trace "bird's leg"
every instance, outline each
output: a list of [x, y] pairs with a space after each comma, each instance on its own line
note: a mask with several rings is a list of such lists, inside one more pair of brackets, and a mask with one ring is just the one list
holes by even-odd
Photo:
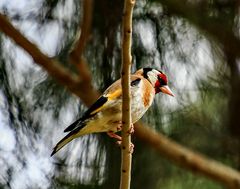
[[[116, 144], [120, 146], [122, 145], [122, 137], [116, 134], [112, 131], [108, 131], [107, 134], [109, 137], [117, 139], [117, 140]], [[129, 130], [126, 132], [131, 135], [132, 134], [134, 133], [134, 126], [135, 125], [131, 124]], [[122, 121], [117, 121], [119, 122], [114, 122], [118, 124], [117, 129], [117, 131], [121, 131], [122, 129]], [[131, 143], [129, 149], [129, 153], [131, 153], [132, 154], [134, 150], [134, 145], [135, 144]]]
[[110, 132], [107, 132], [107, 135], [112, 138], [116, 138], [117, 140], [116, 144], [119, 146], [121, 146], [122, 141], [122, 137], [116, 134], [112, 131], [108, 131]]
[[112, 131], [108, 131], [107, 134], [109, 137], [117, 139], [118, 141], [122, 141], [122, 137], [116, 134]]

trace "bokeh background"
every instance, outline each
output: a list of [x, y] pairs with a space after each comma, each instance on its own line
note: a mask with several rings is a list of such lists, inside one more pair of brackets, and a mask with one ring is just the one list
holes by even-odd
[[[240, 67], [238, 50], [234, 44], [233, 38], [239, 39], [239, 1], [227, 0], [171, 1], [151, 0], [137, 0], [133, 17], [133, 42], [132, 47], [133, 63], [132, 68], [133, 72], [142, 67], [153, 67], [163, 70], [169, 78], [169, 86], [175, 94], [174, 98], [162, 94], [157, 95], [153, 105], [142, 119], [150, 127], [181, 144], [236, 169], [240, 169]], [[0, 188], [7, 189], [44, 189], [64, 188], [68, 189], [83, 188], [100, 188], [104, 189], [118, 188], [120, 172], [120, 150], [106, 134], [93, 134], [76, 140], [67, 146], [52, 158], [50, 156], [51, 150], [57, 141], [64, 136], [63, 129], [77, 118], [82, 115], [86, 108], [80, 99], [75, 96], [64, 87], [60, 85], [42, 68], [34, 63], [31, 56], [13, 42], [4, 34], [0, 32]], [[83, 12], [83, 1], [79, 0], [10, 0], [0, 0], [0, 12], [8, 17], [16, 28], [20, 30], [26, 37], [37, 45], [41, 51], [50, 57], [58, 59], [62, 65], [76, 72], [73, 66], [69, 64], [68, 58], [75, 41], [81, 30], [78, 24], [82, 22]], [[121, 26], [123, 6], [123, 1], [99, 0], [94, 2], [90, 37], [84, 52], [92, 77], [92, 83], [97, 90], [102, 91], [120, 77], [121, 61]], [[222, 185], [178, 167], [160, 156], [133, 135], [135, 150], [133, 155], [132, 184], [132, 189], [193, 189], [220, 189]]]

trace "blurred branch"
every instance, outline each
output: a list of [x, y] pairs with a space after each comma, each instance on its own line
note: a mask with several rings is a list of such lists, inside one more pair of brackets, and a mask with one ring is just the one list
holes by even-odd
[[121, 82], [122, 88], [122, 133], [122, 141], [121, 150], [122, 154], [121, 161], [121, 172], [120, 189], [130, 189], [131, 175], [132, 158], [132, 154], [130, 149], [131, 143], [131, 136], [129, 133], [132, 122], [131, 115], [131, 102], [130, 85], [131, 63], [132, 59], [131, 54], [132, 20], [132, 16], [135, 0], [125, 0], [124, 3], [123, 19], [122, 26], [122, 70], [121, 74], [122, 78]]
[[[0, 14], [0, 30], [6, 35], [12, 39], [15, 43], [21, 47], [27, 52], [30, 54], [34, 61], [36, 63], [42, 67], [54, 78], [61, 84], [66, 87], [72, 92], [81, 98], [87, 106], [91, 105], [88, 102], [96, 100], [99, 95], [93, 88], [91, 84], [82, 79], [82, 80], [75, 74], [71, 72], [65, 68], [56, 60], [50, 58], [41, 52], [36, 45], [31, 42], [18, 31], [8, 20], [4, 15]], [[90, 92], [89, 94], [85, 92], [86, 90]]]
[[93, 0], [84, 0], [83, 3], [83, 19], [81, 25], [81, 33], [79, 39], [76, 43], [75, 46], [70, 54], [70, 62], [77, 66], [78, 66], [78, 63], [81, 63], [81, 60], [84, 48], [85, 48], [86, 42], [87, 42], [89, 38], [90, 30], [92, 22], [92, 14], [93, 4]]
[[[226, 22], [220, 21], [213, 16], [207, 11], [206, 10], [202, 10], [201, 6], [201, 2], [194, 5], [193, 3], [189, 3], [176, 0], [158, 0], [162, 5], [166, 7], [169, 12], [176, 15], [184, 18], [201, 30], [205, 32], [218, 41], [221, 45], [228, 44], [228, 51], [230, 51], [238, 57], [240, 57], [240, 42], [239, 38], [235, 36], [234, 29], [228, 26]], [[234, 2], [238, 3], [237, 2], [237, 1], [231, 1], [234, 7]]]
[[137, 137], [145, 143], [152, 147], [163, 156], [178, 165], [195, 173], [198, 173], [219, 182], [230, 188], [240, 188], [240, 173], [235, 170], [216, 161], [207, 158], [199, 153], [191, 151], [185, 147], [180, 145], [169, 139], [163, 135], [154, 131], [148, 127], [144, 124], [138, 122], [135, 127], [135, 133]]
[[[190, 170], [193, 172], [201, 174], [207, 177], [222, 183], [232, 188], [240, 188], [240, 173], [231, 168], [224, 165], [215, 161], [208, 159], [202, 155], [198, 153], [192, 151], [168, 139], [164, 136], [160, 134], [153, 131], [142, 124], [138, 124], [135, 128], [135, 133], [137, 137], [138, 137], [147, 144], [148, 144], [155, 149], [162, 155], [171, 160], [176, 164], [181, 166], [186, 169]], [[90, 87], [86, 89], [84, 87], [84, 80], [79, 81], [78, 76], [70, 72], [62, 66], [55, 60], [51, 59], [45, 55], [32, 43], [27, 39], [16, 29], [11, 24], [1, 13], [0, 16], [0, 30], [4, 33], [30, 54], [36, 63], [43, 67], [46, 71], [60, 83], [68, 88], [72, 92], [81, 98], [82, 101], [89, 107], [96, 99], [99, 93], [89, 84]]]
[[71, 73], [58, 64], [57, 61], [51, 59], [42, 53], [37, 47], [37, 46], [24, 37], [7, 19], [4, 15], [0, 14], [0, 30], [6, 35], [15, 41], [16, 44], [20, 46], [26, 51], [30, 54], [34, 61], [39, 64], [44, 68], [45, 68], [50, 75], [55, 75], [55, 76], [62, 84], [67, 85], [68, 83], [72, 83], [74, 84], [78, 82], [76, 75], [71, 75]]

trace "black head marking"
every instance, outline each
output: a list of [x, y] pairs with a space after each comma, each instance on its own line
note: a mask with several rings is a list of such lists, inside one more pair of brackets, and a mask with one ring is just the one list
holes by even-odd
[[146, 67], [148, 68], [143, 68], [143, 74], [144, 78], [146, 78], [147, 80], [148, 76], [147, 73], [150, 71], [152, 71], [152, 68]]

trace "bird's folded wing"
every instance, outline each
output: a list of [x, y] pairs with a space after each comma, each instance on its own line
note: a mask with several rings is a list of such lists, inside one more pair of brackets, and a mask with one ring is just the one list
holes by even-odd
[[80, 124], [83, 123], [88, 119], [92, 117], [101, 110], [104, 106], [104, 105], [108, 100], [108, 98], [104, 96], [100, 96], [102, 97], [99, 97], [97, 101], [84, 113], [83, 117], [77, 120], [67, 127], [64, 131], [64, 132], [68, 132], [73, 130], [74, 129], [78, 126], [83, 125], [83, 126], [86, 124]]
[[[118, 80], [115, 82], [107, 89], [106, 90], [101, 97], [99, 97], [97, 101], [84, 113], [83, 117], [77, 120], [66, 128], [64, 131], [65, 132], [69, 132], [80, 126], [80, 128], [84, 127], [87, 120], [92, 117], [105, 108], [109, 106], [113, 102], [118, 99], [121, 98], [122, 95], [121, 80]], [[140, 83], [141, 79], [139, 77], [133, 76], [131, 78], [131, 87], [135, 87], [136, 86]]]

